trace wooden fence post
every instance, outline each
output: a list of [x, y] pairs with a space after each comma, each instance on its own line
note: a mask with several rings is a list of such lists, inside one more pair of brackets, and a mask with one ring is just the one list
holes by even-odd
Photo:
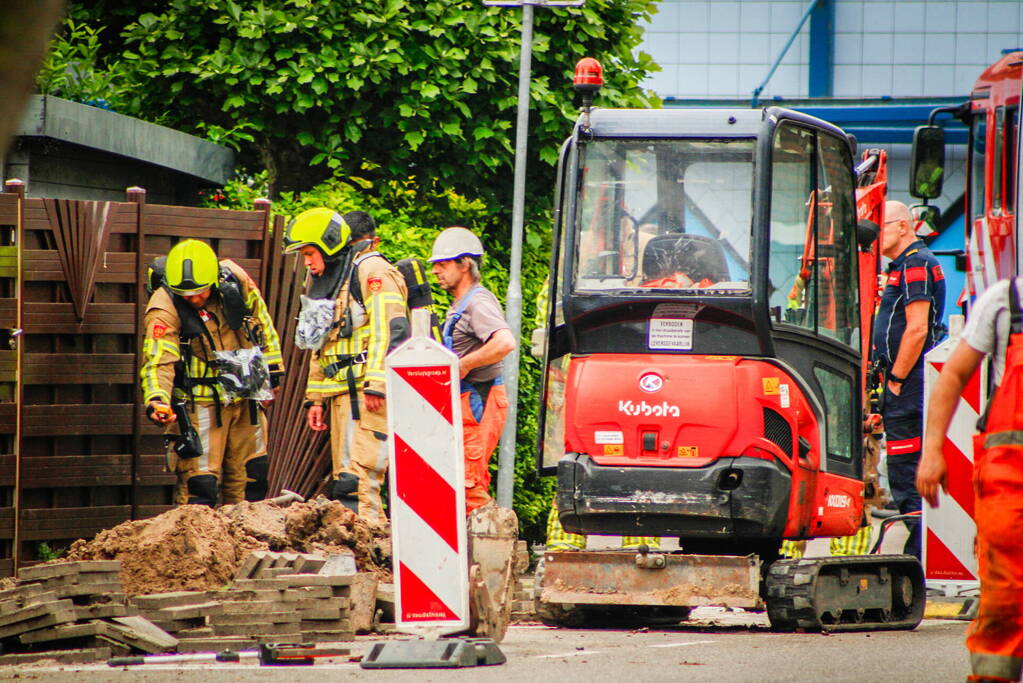
[[4, 182], [5, 192], [18, 195], [18, 205], [15, 229], [13, 239], [17, 257], [17, 270], [15, 283], [16, 311], [15, 317], [16, 351], [16, 377], [14, 391], [15, 424], [13, 450], [15, 466], [12, 502], [13, 514], [13, 534], [11, 550], [11, 573], [16, 577], [20, 558], [21, 477], [21, 456], [22, 406], [24, 402], [22, 380], [23, 353], [24, 341], [20, 337], [23, 326], [23, 250], [22, 229], [23, 207], [26, 191], [26, 184], [21, 179], [13, 178]]
[[276, 261], [271, 253], [272, 248], [272, 240], [270, 228], [271, 222], [271, 214], [272, 202], [266, 198], [256, 198], [253, 203], [253, 211], [264, 212], [263, 237], [260, 259], [260, 276], [258, 280], [260, 290], [265, 296], [271, 281], [271, 264]]
[[[126, 202], [137, 204], [136, 219], [136, 324], [135, 355], [135, 371], [137, 377], [141, 364], [141, 349], [140, 336], [144, 323], [144, 310], [148, 299], [145, 287], [146, 269], [147, 265], [145, 257], [145, 219], [146, 189], [136, 186], [126, 188]], [[142, 433], [142, 394], [140, 384], [135, 382], [136, 405], [132, 418], [131, 502], [131, 519], [138, 519], [139, 475]]]

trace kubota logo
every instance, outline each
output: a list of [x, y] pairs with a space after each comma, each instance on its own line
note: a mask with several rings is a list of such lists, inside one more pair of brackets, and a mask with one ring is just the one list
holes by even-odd
[[631, 400], [619, 400], [618, 408], [619, 412], [632, 416], [661, 416], [680, 417], [680, 411], [678, 406], [669, 404], [666, 401], [659, 404], [649, 404], [644, 400], [637, 403]]
[[643, 391], [649, 393], [654, 393], [660, 391], [663, 386], [663, 379], [657, 372], [647, 372], [640, 376], [639, 381], [639, 388]]

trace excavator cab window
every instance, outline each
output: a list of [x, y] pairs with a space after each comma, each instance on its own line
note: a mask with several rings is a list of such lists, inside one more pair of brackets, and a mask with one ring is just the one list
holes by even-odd
[[846, 142], [810, 129], [788, 123], [779, 126], [773, 143], [770, 230], [769, 297], [777, 322], [790, 324], [831, 337], [850, 345], [858, 344], [858, 291], [855, 285], [855, 216], [852, 204], [853, 189], [848, 169], [851, 163]]
[[636, 290], [698, 290], [709, 295], [749, 293], [753, 171], [753, 141], [749, 139], [719, 140], [694, 139], [672, 140], [597, 140], [583, 147], [578, 202], [574, 290], [579, 292], [632, 293]]
[[826, 447], [827, 451], [828, 469], [832, 471], [838, 469], [837, 465], [850, 463], [853, 458], [853, 446], [856, 440], [854, 429], [856, 424], [855, 413], [858, 407], [854, 401], [855, 391], [852, 379], [824, 366], [814, 367], [815, 378], [821, 388], [825, 404]]

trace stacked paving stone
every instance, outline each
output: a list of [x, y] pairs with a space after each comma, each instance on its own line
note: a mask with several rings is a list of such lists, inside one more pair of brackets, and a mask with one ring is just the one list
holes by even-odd
[[337, 576], [317, 574], [329, 559], [321, 556], [291, 553], [253, 552], [243, 561], [231, 586], [224, 590], [205, 592], [181, 592], [136, 596], [132, 602], [143, 615], [178, 638], [178, 652], [191, 652], [247, 649], [262, 643], [306, 643], [352, 641], [356, 630], [368, 631], [371, 627], [376, 594], [377, 579], [369, 574], [352, 574]]
[[222, 603], [211, 598], [211, 593], [203, 591], [181, 591], [166, 593], [134, 596], [131, 600], [132, 605], [147, 619], [166, 632], [177, 635], [207, 628], [209, 616], [222, 612]]
[[532, 575], [527, 574], [530, 563], [530, 553], [526, 540], [516, 540], [514, 560], [516, 576], [516, 583], [513, 595], [513, 602], [511, 612], [511, 620], [515, 622], [532, 621], [536, 619], [534, 581]]
[[132, 652], [155, 653], [171, 650], [178, 644], [176, 639], [135, 612], [126, 602], [119, 576], [120, 561], [81, 561], [39, 565], [21, 569], [17, 586], [0, 592], [0, 646], [6, 654], [0, 658], [0, 664], [18, 663], [43, 658], [52, 658], [67, 662], [94, 661]]
[[510, 619], [514, 622], [536, 621], [534, 580], [532, 576], [525, 575], [521, 575], [517, 577], [515, 590], [513, 596], [513, 602]]
[[120, 561], [87, 561], [40, 565], [21, 570], [19, 585], [0, 594], [0, 664], [15, 664], [44, 658], [69, 663], [90, 662], [133, 653], [198, 652], [248, 649], [263, 643], [304, 643], [352, 641], [356, 631], [371, 631], [377, 606], [377, 578], [370, 573], [317, 574], [330, 569], [329, 558], [309, 554], [254, 552], [243, 562], [232, 585], [220, 591], [188, 591], [136, 596], [127, 601], [119, 577]]
[[235, 575], [235, 579], [271, 578], [285, 574], [317, 574], [327, 562], [328, 558], [315, 554], [262, 551], [256, 551], [249, 554], [243, 561]]
[[349, 614], [351, 589], [355, 575], [337, 576], [291, 574], [268, 578], [236, 580], [230, 589], [221, 595], [222, 600], [236, 603], [228, 610], [234, 610], [234, 616], [211, 620], [214, 632], [219, 635], [247, 635], [258, 632], [258, 626], [272, 618], [266, 615], [273, 614], [273, 633], [287, 635], [303, 642], [328, 642], [353, 640], [355, 628]]

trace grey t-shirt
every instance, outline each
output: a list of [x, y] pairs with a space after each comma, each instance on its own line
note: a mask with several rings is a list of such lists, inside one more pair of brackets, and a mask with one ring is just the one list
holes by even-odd
[[[993, 355], [992, 370], [995, 384], [1000, 385], [1004, 371], [1005, 356], [1010, 330], [1010, 321], [1008, 291], [1009, 279], [1003, 279], [990, 286], [976, 301], [968, 317], [961, 337], [971, 347], [977, 351]], [[1016, 286], [1023, 303], [1023, 280], [1016, 279]]]
[[[494, 333], [502, 329], [510, 329], [503, 315], [501, 306], [494, 294], [480, 286], [469, 301], [460, 318], [454, 325], [452, 332], [453, 351], [460, 358], [465, 356], [483, 346]], [[468, 373], [465, 379], [475, 382], [483, 382], [493, 380], [501, 374], [504, 363], [500, 362], [475, 368]], [[453, 302], [446, 315], [446, 321], [455, 314], [461, 299]]]

